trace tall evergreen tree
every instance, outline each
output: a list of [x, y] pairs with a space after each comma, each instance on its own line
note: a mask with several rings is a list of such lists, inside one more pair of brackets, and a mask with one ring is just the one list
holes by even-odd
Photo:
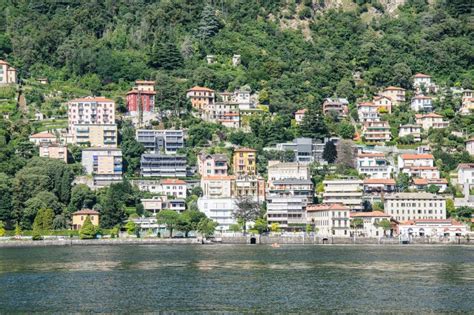
[[154, 42], [156, 43], [153, 46], [150, 58], [150, 62], [153, 67], [160, 68], [167, 70], [173, 70], [181, 67], [183, 63], [183, 58], [180, 51], [176, 45], [170, 38]]
[[324, 139], [329, 133], [327, 126], [324, 120], [324, 117], [320, 109], [310, 108], [306, 113], [300, 126], [300, 132], [303, 137], [307, 137], [315, 139]]
[[322, 156], [325, 161], [331, 164], [335, 162], [337, 158], [337, 151], [336, 147], [332, 141], [327, 141], [329, 142], [326, 142], [323, 153], [323, 156]]
[[198, 38], [203, 41], [217, 34], [221, 26], [220, 22], [215, 14], [215, 10], [211, 4], [206, 4], [201, 14], [201, 18], [198, 25], [197, 34]]

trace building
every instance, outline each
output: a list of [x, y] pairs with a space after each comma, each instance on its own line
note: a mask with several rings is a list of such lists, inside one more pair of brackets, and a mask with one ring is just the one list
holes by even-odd
[[412, 167], [407, 167], [402, 170], [402, 172], [408, 174], [412, 177], [416, 177], [426, 179], [439, 179], [440, 177], [440, 173], [437, 167], [423, 166], [410, 166]]
[[308, 164], [304, 164], [296, 162], [288, 162], [272, 161], [268, 161], [268, 181], [271, 182], [276, 180], [291, 179], [303, 179], [305, 180], [310, 179], [310, 172]]
[[413, 86], [416, 90], [417, 93], [425, 91], [425, 92], [432, 93], [436, 93], [437, 89], [436, 85], [432, 82], [432, 77], [428, 75], [420, 73], [416, 73], [413, 79]]
[[474, 155], [474, 138], [472, 138], [466, 141], [466, 151], [469, 152], [470, 155]]
[[393, 171], [393, 167], [389, 163], [385, 157], [385, 153], [373, 152], [362, 152], [357, 155], [356, 164], [356, 168], [360, 174], [365, 174], [368, 178], [389, 179]]
[[82, 158], [81, 163], [88, 175], [93, 175], [93, 182], [94, 186], [106, 186], [112, 183], [121, 182], [122, 180], [122, 153], [121, 149], [113, 148], [86, 148], [82, 150]]
[[379, 108], [380, 107], [372, 102], [362, 102], [357, 105], [358, 111], [358, 117], [360, 122], [363, 123], [379, 121], [380, 119]]
[[439, 192], [442, 193], [446, 191], [448, 185], [448, 181], [446, 179], [442, 178], [413, 178], [413, 184], [411, 188], [418, 191], [426, 191], [426, 189], [432, 185], [437, 187], [439, 188]]
[[464, 224], [452, 219], [417, 219], [415, 220], [410, 220], [403, 222], [398, 225], [398, 231], [401, 236], [408, 237], [462, 237], [467, 235], [469, 231], [468, 227]]
[[378, 108], [379, 112], [384, 113], [389, 113], [389, 115], [392, 111], [392, 102], [391, 98], [387, 97], [383, 95], [378, 95], [380, 96], [376, 96], [373, 98], [373, 102]]
[[464, 195], [470, 195], [470, 190], [473, 185], [474, 187], [474, 163], [460, 163], [457, 168], [458, 181], [458, 185], [462, 186]]
[[146, 177], [186, 177], [187, 160], [185, 155], [166, 155], [159, 153], [151, 153], [149, 154], [142, 154], [140, 162], [140, 168], [141, 176]]
[[347, 99], [343, 98], [326, 98], [324, 102], [323, 103], [323, 112], [326, 116], [327, 115], [331, 112], [335, 112], [340, 117], [345, 117], [347, 116], [349, 111], [348, 107], [349, 103]]
[[201, 187], [203, 191], [203, 196], [207, 198], [229, 198], [233, 197], [233, 192], [235, 184], [236, 176], [222, 175], [211, 175], [209, 176], [203, 176], [201, 179]]
[[[236, 200], [233, 198], [214, 198], [200, 197], [198, 200], [198, 209], [202, 212], [209, 218], [213, 220], [219, 224], [216, 228], [216, 231], [225, 232], [229, 231], [231, 225], [237, 224], [237, 221], [234, 216], [234, 212], [237, 210], [236, 204]], [[247, 226], [249, 227], [252, 223], [248, 221]]]
[[217, 123], [219, 123], [226, 127], [231, 128], [240, 128], [240, 115], [239, 104], [234, 102], [216, 102], [208, 105], [207, 108], [201, 111], [201, 118], [206, 121]]
[[362, 227], [358, 227], [354, 230], [357, 236], [370, 237], [375, 237], [390, 236], [390, 231], [386, 231], [379, 225], [382, 220], [390, 221], [391, 217], [383, 212], [379, 211], [372, 211], [370, 212], [351, 212], [350, 215], [351, 220], [358, 219], [362, 220]]
[[380, 94], [391, 99], [392, 103], [393, 106], [397, 106], [405, 102], [406, 100], [406, 90], [400, 87], [388, 86], [390, 87], [385, 88]]
[[308, 223], [314, 226], [318, 234], [324, 237], [350, 237], [350, 209], [346, 206], [342, 204], [311, 204], [306, 206], [306, 218]]
[[202, 87], [196, 86], [188, 90], [186, 95], [190, 100], [193, 108], [197, 109], [199, 111], [205, 110], [208, 106], [209, 105], [214, 103], [215, 97], [215, 91], [211, 89], [204, 87]]
[[411, 103], [411, 109], [416, 112], [431, 112], [433, 109], [432, 102], [432, 98], [427, 96], [421, 95], [417, 95], [412, 98]]
[[473, 113], [474, 109], [474, 97], [473, 95], [474, 91], [469, 89], [467, 89], [463, 91], [462, 98], [462, 105], [460, 109], [460, 113], [463, 115], [468, 115]]
[[202, 154], [198, 156], [198, 171], [201, 176], [212, 176], [216, 175], [225, 176], [228, 174], [228, 160], [227, 155], [223, 154]]
[[69, 130], [73, 133], [75, 129], [73, 127], [77, 124], [115, 124], [115, 104], [113, 100], [103, 97], [86, 97], [72, 100], [68, 102], [68, 116]]
[[269, 193], [273, 195], [278, 194], [282, 195], [290, 193], [294, 196], [298, 197], [302, 197], [306, 198], [306, 202], [310, 204], [313, 200], [314, 192], [313, 182], [309, 179], [299, 179], [290, 178], [286, 179], [276, 180], [268, 184], [268, 189]]
[[368, 142], [374, 142], [378, 143], [387, 142], [391, 140], [391, 135], [389, 123], [385, 121], [374, 121], [372, 122], [366, 122], [363, 127], [362, 134], [363, 138]]
[[348, 208], [353, 211], [359, 211], [363, 210], [362, 202], [363, 190], [363, 181], [358, 179], [336, 179], [334, 180], [324, 180], [323, 183], [324, 187], [323, 198], [323, 203], [331, 205], [336, 204], [342, 204]]
[[[395, 192], [396, 188], [396, 180], [392, 179], [367, 178], [363, 180], [363, 186], [364, 196], [366, 199], [370, 199], [374, 201], [377, 200], [381, 200], [382, 195]], [[372, 198], [366, 198], [370, 196]]]
[[295, 120], [297, 125], [300, 125], [302, 122], [307, 111], [307, 109], [300, 109], [295, 112]]
[[12, 84], [16, 84], [17, 82], [17, 78], [16, 69], [13, 67], [7, 62], [3, 60], [0, 60], [0, 85]]
[[430, 128], [437, 129], [447, 128], [449, 126], [449, 122], [444, 120], [442, 116], [438, 114], [434, 113], [430, 113], [428, 114], [418, 114], [415, 116], [417, 124], [423, 126], [421, 127], [425, 130], [429, 130]]
[[186, 204], [184, 199], [171, 199], [166, 196], [156, 196], [146, 199], [140, 199], [145, 211], [152, 213], [155, 215], [162, 210], [172, 210], [180, 213], [186, 210]]
[[135, 180], [131, 180], [132, 184], [137, 185], [140, 191], [146, 191], [155, 194], [159, 194], [165, 196], [177, 197], [182, 198], [187, 198], [187, 183], [181, 179], [172, 179], [165, 179], [157, 180], [149, 179]]
[[48, 143], [42, 143], [39, 147], [39, 156], [52, 159], [56, 159], [64, 161], [67, 165], [68, 159], [68, 151], [66, 146], [61, 144], [53, 143], [54, 144]]
[[280, 229], [287, 231], [304, 231], [307, 223], [305, 212], [307, 200], [304, 196], [297, 196], [288, 192], [286, 193], [275, 193], [271, 194], [266, 197], [267, 215], [267, 220], [269, 227], [273, 224], [278, 224]]
[[58, 141], [56, 136], [46, 131], [38, 133], [37, 133], [30, 136], [29, 138], [30, 142], [31, 142], [38, 146], [42, 144], [50, 144], [57, 143]]
[[384, 211], [392, 217], [399, 221], [426, 219], [446, 219], [446, 201], [444, 197], [435, 194], [420, 192], [414, 193], [398, 193], [385, 196], [384, 203]]
[[87, 217], [89, 217], [93, 225], [98, 227], [99, 225], [99, 212], [89, 209], [82, 209], [82, 210], [72, 213], [72, 229], [75, 230], [80, 230], [84, 224], [85, 221]]
[[316, 143], [310, 138], [295, 138], [292, 142], [284, 143], [280, 143], [276, 145], [276, 150], [281, 151], [293, 151], [295, 155], [295, 161], [302, 163], [310, 163], [315, 161], [316, 149]]
[[135, 87], [133, 87], [131, 91], [128, 92], [126, 97], [127, 103], [127, 108], [129, 112], [154, 112], [155, 106], [155, 100], [156, 94], [154, 86], [155, 86], [155, 81], [151, 81], [137, 80], [135, 83]]
[[263, 202], [265, 199], [265, 180], [259, 176], [253, 175], [241, 175], [236, 177], [234, 181], [233, 180], [232, 195], [237, 198], [242, 197], [249, 197], [258, 202]]
[[117, 124], [73, 124], [71, 132], [73, 138], [72, 142], [77, 145], [81, 146], [102, 147], [117, 147]]
[[233, 155], [233, 173], [237, 175], [257, 175], [256, 162], [257, 157], [256, 154], [256, 150], [248, 148], [242, 148], [238, 148], [234, 150]]
[[174, 130], [168, 129], [164, 130], [146, 129], [136, 129], [136, 140], [142, 144], [148, 152], [153, 153], [176, 154], [179, 149], [184, 148], [184, 134], [183, 130]]
[[255, 104], [252, 102], [251, 97], [251, 92], [250, 87], [246, 86], [244, 86], [239, 89], [234, 91], [233, 94], [232, 100], [236, 103], [238, 104], [239, 109], [246, 110], [255, 108]]
[[412, 167], [433, 167], [434, 165], [434, 158], [432, 154], [402, 154], [398, 156], [398, 168], [401, 169]]
[[400, 125], [399, 134], [399, 138], [410, 136], [414, 137], [413, 138], [414, 142], [420, 142], [421, 140], [421, 136], [422, 126], [417, 124], [406, 124], [404, 125]]
[[235, 67], [239, 65], [240, 65], [241, 61], [241, 55], [234, 54], [232, 58], [232, 65]]

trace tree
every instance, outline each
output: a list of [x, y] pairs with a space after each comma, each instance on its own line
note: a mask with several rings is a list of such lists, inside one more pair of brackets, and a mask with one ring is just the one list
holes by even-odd
[[4, 237], [5, 235], [5, 225], [2, 220], [1, 222], [0, 220], [0, 237]]
[[262, 218], [260, 218], [256, 220], [254, 225], [253, 228], [253, 229], [257, 230], [258, 234], [262, 234], [268, 230], [268, 224], [266, 220]]
[[337, 152], [336, 147], [332, 141], [327, 141], [324, 147], [323, 155], [322, 156], [324, 160], [330, 164], [334, 163], [336, 161], [337, 157]]
[[70, 201], [68, 207], [68, 212], [71, 213], [80, 210], [84, 208], [91, 209], [95, 205], [97, 200], [95, 194], [87, 185], [83, 184], [78, 184], [73, 187], [71, 191], [71, 196]]
[[220, 28], [220, 24], [215, 14], [215, 10], [211, 4], [206, 4], [201, 14], [201, 18], [198, 24], [197, 36], [202, 42], [217, 34]]
[[354, 229], [355, 233], [357, 230], [357, 229], [362, 228], [364, 223], [362, 219], [360, 218], [356, 218], [352, 220], [350, 224], [351, 228]]
[[455, 212], [456, 216], [461, 219], [471, 219], [474, 211], [474, 209], [470, 207], [464, 206], [460, 206], [462, 207], [458, 207]]
[[408, 189], [410, 184], [410, 177], [408, 174], [400, 172], [396, 180], [396, 185], [399, 191], [405, 192], [409, 190]]
[[440, 187], [432, 184], [430, 185], [426, 188], [426, 191], [433, 194], [437, 194], [439, 192], [440, 188]]
[[136, 234], [137, 230], [137, 225], [131, 220], [130, 220], [126, 223], [125, 227], [127, 231], [128, 235], [132, 235]]
[[382, 219], [382, 220], [378, 222], [376, 226], [379, 227], [381, 227], [384, 231], [384, 236], [386, 236], [386, 231], [390, 230], [391, 229], [391, 225], [390, 221], [386, 219]]
[[179, 221], [179, 215], [180, 214], [175, 211], [171, 210], [168, 210], [164, 209], [166, 210], [161, 210], [157, 215], [157, 223], [160, 224], [166, 225], [166, 227], [170, 232], [170, 239], [173, 235], [173, 231]]
[[97, 234], [97, 230], [95, 226], [93, 224], [88, 214], [79, 232], [79, 235], [81, 239], [95, 239]]
[[32, 234], [33, 240], [39, 240], [43, 239], [44, 230], [43, 229], [43, 213], [44, 213], [43, 209], [40, 209], [36, 215], [35, 220], [34, 218], [33, 229]]
[[19, 223], [17, 222], [15, 226], [15, 236], [19, 237], [20, 235], [21, 237], [22, 231]]
[[270, 230], [273, 232], [279, 232], [281, 231], [279, 223], [273, 222], [270, 226]]
[[105, 195], [101, 199], [101, 209], [99, 210], [101, 217], [100, 224], [102, 228], [112, 228], [117, 225], [121, 225], [126, 218], [125, 209], [125, 200], [128, 194], [127, 187], [124, 187], [123, 183], [117, 183], [109, 186], [107, 190]]
[[353, 142], [350, 140], [340, 140], [337, 145], [337, 158], [336, 163], [341, 172], [345, 172], [348, 168], [354, 168], [355, 163]]
[[338, 134], [344, 139], [353, 139], [355, 133], [355, 129], [353, 125], [351, 123], [347, 122], [341, 122], [338, 126]]
[[150, 64], [157, 68], [161, 68], [167, 70], [171, 70], [176, 69], [181, 67], [183, 63], [183, 59], [181, 53], [175, 43], [170, 39], [163, 39], [154, 43], [152, 51], [150, 58]]
[[251, 197], [239, 197], [235, 202], [236, 208], [233, 213], [234, 218], [242, 222], [242, 225], [244, 236], [246, 232], [246, 223], [251, 221], [255, 221], [258, 217], [260, 213], [260, 207], [258, 202], [253, 201]]
[[217, 226], [218, 226], [218, 223], [208, 218], [203, 218], [197, 225], [197, 230], [199, 233], [205, 237], [209, 237], [213, 235]]
[[324, 118], [320, 109], [313, 108], [311, 107], [306, 113], [300, 126], [300, 133], [303, 137], [307, 137], [315, 139], [324, 139], [328, 134], [328, 129], [324, 120]]
[[144, 146], [136, 140], [135, 133], [135, 129], [130, 122], [124, 122], [120, 131], [121, 131], [122, 140], [121, 145], [123, 157], [124, 166], [124, 170], [127, 174], [131, 175], [135, 175], [138, 171], [140, 166], [140, 159], [141, 155], [145, 152]]

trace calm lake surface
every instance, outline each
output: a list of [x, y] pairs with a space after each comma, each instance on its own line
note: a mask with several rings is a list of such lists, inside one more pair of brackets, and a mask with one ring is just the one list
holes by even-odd
[[0, 249], [0, 313], [23, 312], [120, 312], [124, 313], [162, 311], [167, 312], [219, 312], [238, 313], [247, 312], [272, 313], [359, 312], [390, 313], [407, 312], [474, 313], [474, 248], [466, 246], [385, 246], [284, 246], [274, 249], [269, 246], [235, 245], [188, 246], [144, 245], [140, 246], [86, 246]]

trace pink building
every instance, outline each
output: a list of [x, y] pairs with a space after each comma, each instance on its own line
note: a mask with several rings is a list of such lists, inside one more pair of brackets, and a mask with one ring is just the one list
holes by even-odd
[[207, 176], [221, 175], [222, 176], [227, 175], [228, 165], [228, 157], [224, 154], [203, 154], [198, 157], [198, 169], [199, 173], [202, 177]]
[[115, 124], [115, 104], [113, 100], [103, 97], [86, 97], [72, 100], [68, 102], [68, 114], [69, 128], [70, 132], [74, 132], [73, 126], [79, 124]]

